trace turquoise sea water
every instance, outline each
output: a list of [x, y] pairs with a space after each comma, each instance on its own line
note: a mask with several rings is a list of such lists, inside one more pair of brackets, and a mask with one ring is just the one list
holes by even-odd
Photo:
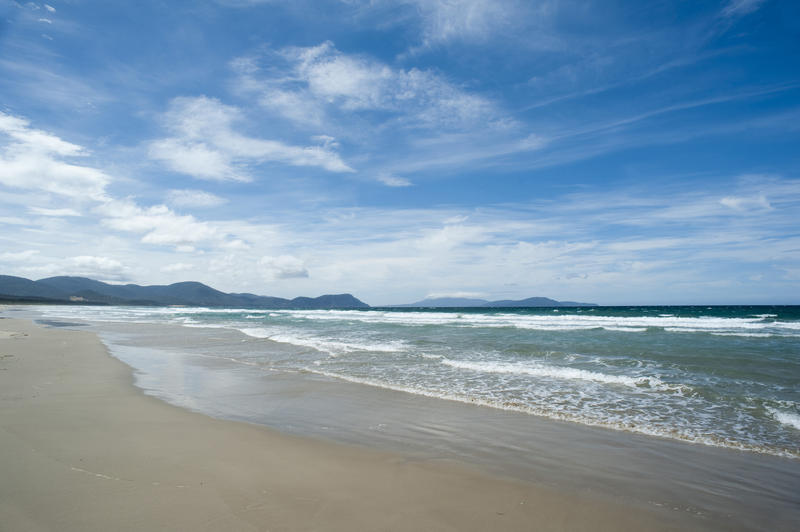
[[223, 328], [237, 330], [258, 342], [230, 346], [211, 354], [253, 372], [274, 370], [318, 374], [338, 379], [425, 396], [472, 403], [544, 417], [679, 440], [800, 459], [800, 307], [612, 307], [508, 309], [392, 309], [309, 311], [139, 307], [42, 307], [45, 317], [103, 322], [171, 323], [193, 328]]

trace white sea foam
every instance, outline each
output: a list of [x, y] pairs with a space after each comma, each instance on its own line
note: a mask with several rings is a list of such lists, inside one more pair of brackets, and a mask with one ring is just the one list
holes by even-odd
[[743, 337], [766, 338], [768, 337], [781, 336], [769, 333], [744, 333], [738, 332], [740, 333], [724, 332], [713, 332], [709, 334], [716, 336], [732, 336]]
[[603, 329], [616, 332], [642, 333], [650, 329], [659, 329], [669, 332], [702, 333], [725, 333], [729, 335], [744, 335], [759, 332], [772, 335], [793, 336], [800, 334], [800, 322], [782, 321], [765, 322], [760, 317], [744, 318], [729, 318], [705, 316], [697, 317], [681, 317], [672, 315], [623, 317], [580, 314], [550, 314], [546, 315], [490, 312], [481, 313], [424, 312], [332, 310], [280, 311], [282, 317], [309, 320], [356, 322], [410, 326], [425, 326], [436, 325], [460, 327], [511, 328], [547, 331], [565, 331]]
[[371, 341], [367, 339], [359, 339], [350, 336], [346, 342], [310, 335], [305, 335], [292, 331], [277, 329], [253, 328], [241, 328], [237, 330], [247, 335], [255, 338], [268, 339], [272, 341], [310, 348], [335, 356], [339, 354], [361, 351], [380, 352], [395, 352], [403, 350], [407, 347], [403, 341], [392, 341], [380, 343]]
[[79, 318], [97, 321], [122, 321], [139, 320], [161, 322], [171, 317], [175, 319], [198, 319], [193, 315], [210, 314], [202, 320], [209, 321], [213, 315], [242, 315], [249, 319], [279, 319], [384, 324], [407, 326], [425, 326], [438, 325], [456, 327], [501, 328], [513, 328], [556, 332], [563, 331], [602, 329], [615, 332], [643, 333], [651, 329], [683, 333], [703, 333], [748, 336], [758, 333], [776, 336], [800, 336], [800, 321], [773, 320], [765, 322], [765, 318], [777, 318], [776, 314], [760, 314], [745, 318], [728, 318], [707, 316], [693, 317], [681, 317], [670, 314], [655, 316], [630, 316], [624, 317], [587, 314], [554, 313], [545, 315], [534, 314], [485, 312], [477, 313], [380, 311], [376, 310], [275, 310], [213, 309], [202, 307], [54, 307], [42, 311], [48, 315]]
[[443, 359], [442, 363], [451, 367], [479, 372], [512, 374], [569, 380], [579, 380], [599, 382], [606, 384], [621, 385], [639, 389], [648, 388], [660, 391], [683, 391], [684, 386], [665, 383], [659, 378], [652, 376], [639, 376], [611, 375], [575, 368], [563, 367], [534, 363], [478, 362]]
[[783, 411], [779, 410], [769, 407], [766, 408], [770, 413], [774, 419], [783, 424], [794, 428], [795, 429], [800, 430], [800, 416], [796, 413]]
[[514, 401], [507, 401], [484, 398], [463, 394], [390, 383], [377, 379], [350, 376], [310, 367], [304, 369], [311, 373], [359, 384], [433, 398], [483, 406], [533, 415], [561, 421], [565, 421], [664, 438], [672, 439], [712, 446], [760, 453], [796, 459], [800, 458], [800, 453], [795, 449], [783, 449], [748, 443], [729, 438], [722, 438], [712, 435], [698, 433], [692, 430], [654, 425], [643, 421], [627, 420], [612, 420], [590, 415], [583, 415], [546, 407], [526, 404]]

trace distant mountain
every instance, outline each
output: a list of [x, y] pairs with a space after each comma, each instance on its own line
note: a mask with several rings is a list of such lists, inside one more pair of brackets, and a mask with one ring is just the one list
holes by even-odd
[[134, 305], [162, 306], [167, 305], [283, 309], [369, 308], [370, 307], [350, 294], [324, 295], [316, 298], [300, 297], [291, 300], [282, 298], [249, 294], [224, 293], [199, 282], [182, 282], [166, 285], [141, 286], [133, 284], [114, 285], [82, 277], [59, 276], [33, 281], [20, 277], [0, 276], [0, 300], [54, 303]]
[[414, 303], [398, 305], [392, 305], [396, 307], [457, 307], [478, 307], [483, 306], [489, 302], [488, 300], [467, 298], [444, 297], [442, 298], [428, 298]]
[[514, 307], [518, 308], [533, 307], [573, 307], [598, 306], [593, 303], [584, 303], [568, 301], [559, 301], [544, 297], [533, 297], [521, 300], [506, 300], [490, 301], [481, 299], [459, 298], [431, 298], [409, 304], [393, 305], [393, 307], [423, 307], [444, 308], [459, 307], [463, 308], [468, 307], [482, 307], [487, 308]]
[[12, 276], [0, 275], [0, 300], [5, 299], [14, 299], [28, 301], [57, 299], [62, 300], [68, 299], [68, 295], [56, 289], [51, 288], [28, 279]]
[[492, 301], [482, 306], [489, 307], [573, 307], [596, 306], [598, 305], [594, 303], [586, 303], [567, 301], [558, 301], [544, 297], [533, 297], [521, 300], [508, 300]]

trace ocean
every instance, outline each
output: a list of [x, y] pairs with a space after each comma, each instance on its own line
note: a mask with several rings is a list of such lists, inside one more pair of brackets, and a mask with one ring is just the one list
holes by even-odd
[[[215, 409], [213, 399], [200, 403], [191, 396], [204, 388], [219, 389], [235, 375], [256, 379], [261, 375], [291, 374], [351, 383], [445, 401], [467, 403], [488, 408], [682, 442], [795, 459], [800, 458], [800, 306], [502, 308], [498, 309], [464, 308], [375, 308], [367, 310], [274, 310], [135, 307], [47, 306], [37, 308], [44, 320], [84, 321], [95, 324], [145, 324], [169, 326], [165, 332], [133, 354], [131, 336], [109, 327], [102, 335], [114, 354], [139, 370], [142, 385], [147, 389], [147, 372], [153, 380], [170, 352], [203, 361], [201, 375], [188, 384], [185, 376], [157, 386], [175, 402], [201, 410]], [[236, 395], [228, 390], [226, 411], [247, 411], [246, 397], [237, 407]], [[193, 331], [201, 334], [202, 341], [188, 341]]]

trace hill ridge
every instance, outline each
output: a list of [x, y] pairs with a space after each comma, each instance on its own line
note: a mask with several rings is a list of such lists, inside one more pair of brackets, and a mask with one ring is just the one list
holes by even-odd
[[71, 304], [128, 305], [158, 306], [175, 305], [189, 306], [282, 309], [308, 309], [369, 308], [369, 306], [351, 294], [327, 294], [316, 297], [297, 297], [293, 299], [249, 294], [225, 293], [197, 281], [183, 281], [166, 285], [139, 285], [135, 284], [115, 285], [84, 277], [72, 276], [55, 276], [34, 281], [20, 277], [0, 275], [0, 300]]

